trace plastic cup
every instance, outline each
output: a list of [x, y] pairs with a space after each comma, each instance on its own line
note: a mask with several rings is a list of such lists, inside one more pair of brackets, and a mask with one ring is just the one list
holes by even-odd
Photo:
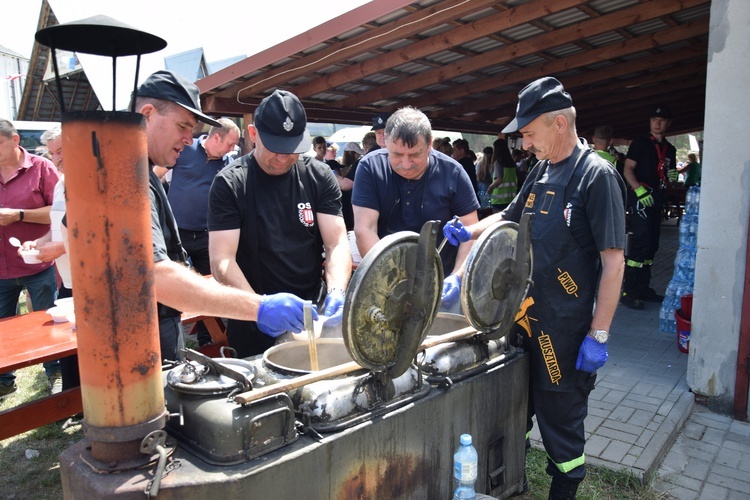
[[36, 264], [43, 263], [36, 257], [40, 254], [39, 250], [33, 249], [27, 250], [20, 250], [20, 253], [23, 259], [26, 264]]

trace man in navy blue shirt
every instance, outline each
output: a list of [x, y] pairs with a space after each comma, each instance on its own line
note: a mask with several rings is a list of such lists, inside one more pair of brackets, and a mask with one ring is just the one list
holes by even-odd
[[181, 242], [191, 261], [193, 267], [202, 275], [211, 274], [208, 246], [207, 218], [209, 191], [215, 175], [229, 163], [226, 155], [235, 148], [239, 140], [240, 131], [236, 124], [226, 117], [218, 120], [222, 127], [211, 127], [207, 135], [203, 135], [193, 140], [192, 144], [183, 149], [172, 170], [172, 176], [168, 196], [178, 227]]
[[[457, 214], [464, 225], [478, 222], [477, 210], [479, 206], [473, 186], [466, 172], [456, 160], [433, 149], [431, 124], [425, 114], [411, 106], [397, 110], [388, 120], [385, 126], [385, 147], [367, 154], [361, 159], [357, 169], [352, 195], [356, 239], [359, 252], [363, 257], [381, 237], [400, 231], [419, 232], [424, 223], [430, 220], [440, 220], [444, 223]], [[471, 247], [471, 241], [454, 248], [445, 246], [441, 254], [446, 275], [450, 272], [443, 285], [443, 307], [449, 309], [458, 302], [463, 264]]]

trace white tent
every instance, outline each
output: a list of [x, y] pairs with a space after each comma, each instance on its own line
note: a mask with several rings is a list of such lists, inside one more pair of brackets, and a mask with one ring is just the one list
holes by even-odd
[[[357, 126], [340, 129], [333, 133], [327, 140], [331, 142], [341, 143], [354, 142], [360, 143], [364, 135], [373, 128], [369, 125], [364, 125], [362, 126]], [[448, 137], [452, 142], [463, 137], [463, 135], [459, 132], [455, 132], [436, 130], [432, 130], [433, 139]]]
[[357, 126], [340, 129], [334, 132], [327, 140], [331, 142], [341, 143], [354, 142], [361, 144], [362, 139], [366, 133], [370, 131], [372, 127], [371, 125], [365, 125], [361, 126]]

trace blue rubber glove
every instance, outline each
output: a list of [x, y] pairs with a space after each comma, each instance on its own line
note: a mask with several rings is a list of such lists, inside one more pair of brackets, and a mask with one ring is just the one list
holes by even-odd
[[448, 309], [454, 306], [458, 301], [460, 294], [461, 279], [458, 275], [452, 274], [444, 279], [441, 301], [441, 308]]
[[335, 288], [330, 290], [324, 302], [324, 315], [330, 318], [324, 322], [326, 326], [335, 326], [341, 324], [344, 306], [344, 294], [342, 290]]
[[654, 203], [654, 199], [651, 190], [646, 188], [642, 185], [638, 186], [634, 191], [639, 201], [646, 207], [651, 207]]
[[575, 368], [579, 370], [592, 373], [605, 364], [608, 358], [607, 348], [607, 344], [602, 344], [598, 342], [593, 338], [587, 335], [580, 347]]
[[471, 238], [471, 234], [463, 225], [459, 220], [454, 221], [450, 221], [443, 226], [443, 233], [445, 237], [451, 245], [456, 246], [463, 242], [469, 241]]
[[[295, 295], [290, 293], [278, 293], [271, 295], [264, 295], [262, 296], [258, 313], [257, 323], [258, 327], [261, 331], [274, 338], [279, 336], [287, 331], [298, 333], [304, 329], [304, 315], [303, 311], [304, 301]], [[312, 313], [314, 320], [318, 318], [317, 312], [313, 306]]]

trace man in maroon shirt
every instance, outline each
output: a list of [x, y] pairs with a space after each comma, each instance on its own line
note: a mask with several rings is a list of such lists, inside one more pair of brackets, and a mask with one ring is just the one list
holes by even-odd
[[[26, 288], [35, 310], [44, 310], [53, 306], [57, 287], [53, 261], [33, 264], [26, 264], [15, 247], [10, 244], [9, 238], [15, 237], [21, 242], [34, 240], [46, 234], [50, 229], [50, 207], [52, 203], [54, 188], [59, 179], [58, 171], [51, 161], [29, 153], [19, 146], [20, 136], [10, 121], [0, 119], [0, 318], [14, 316], [21, 291]], [[15, 377], [12, 373], [0, 374], [0, 398], [16, 390]], [[60, 376], [59, 360], [43, 363], [51, 386], [59, 385]]]

